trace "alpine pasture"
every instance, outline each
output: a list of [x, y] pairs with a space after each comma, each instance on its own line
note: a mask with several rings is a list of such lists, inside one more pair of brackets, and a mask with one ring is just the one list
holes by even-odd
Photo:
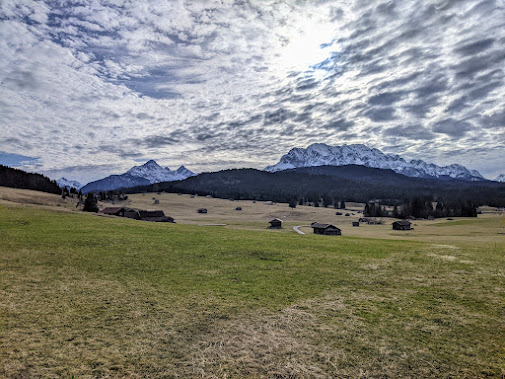
[[[505, 370], [505, 216], [489, 208], [476, 219], [414, 221], [414, 231], [392, 231], [390, 218], [384, 225], [350, 225], [359, 218], [360, 204], [348, 204], [350, 217], [335, 215], [335, 209], [299, 206], [292, 210], [285, 204], [268, 204], [169, 194], [133, 194], [123, 206], [163, 210], [178, 223], [152, 223], [78, 212], [72, 199], [30, 191], [0, 188], [0, 377], [34, 378], [39, 377], [166, 377], [243, 378], [351, 377], [374, 378], [397, 377], [503, 377]], [[297, 234], [291, 226], [308, 225], [314, 221], [331, 223], [342, 229], [342, 236], [317, 236], [304, 226], [305, 235]], [[268, 221], [276, 216], [284, 220], [283, 230], [267, 230]], [[197, 214], [199, 207], [208, 208], [208, 214]], [[153, 197], [160, 201], [155, 207]]]

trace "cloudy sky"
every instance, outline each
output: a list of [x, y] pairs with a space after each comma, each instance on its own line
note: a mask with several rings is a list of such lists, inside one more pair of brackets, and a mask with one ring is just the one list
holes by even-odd
[[492, 178], [505, 169], [505, 0], [426, 0], [422, 1], [346, 0], [228, 0], [183, 1], [175, 0], [0, 0], [0, 163], [85, 182], [123, 171], [150, 158], [172, 168], [182, 164], [196, 172], [235, 167], [264, 167], [275, 162], [292, 147], [304, 147], [317, 141], [334, 145], [361, 143], [411, 159], [421, 159], [441, 165], [460, 163]]

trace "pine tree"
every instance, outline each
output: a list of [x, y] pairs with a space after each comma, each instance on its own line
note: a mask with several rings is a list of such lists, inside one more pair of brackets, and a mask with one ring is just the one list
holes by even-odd
[[294, 198], [292, 198], [289, 202], [289, 207], [293, 209], [296, 208], [297, 204], [297, 200]]
[[97, 200], [94, 195], [93, 193], [89, 193], [86, 198], [84, 205], [83, 211], [90, 212], [98, 212]]
[[341, 209], [345, 209], [346, 207], [345, 201], [343, 199], [340, 203], [340, 207]]

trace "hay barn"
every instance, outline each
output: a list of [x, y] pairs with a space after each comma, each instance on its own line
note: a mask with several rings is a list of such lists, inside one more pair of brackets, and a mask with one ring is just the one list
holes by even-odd
[[314, 234], [327, 235], [341, 235], [341, 229], [340, 229], [333, 225], [329, 224], [321, 224], [316, 222], [310, 225], [314, 229]]

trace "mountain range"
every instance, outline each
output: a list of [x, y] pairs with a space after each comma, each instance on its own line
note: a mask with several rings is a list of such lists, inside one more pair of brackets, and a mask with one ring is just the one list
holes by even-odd
[[168, 192], [208, 195], [219, 198], [245, 199], [263, 201], [289, 202], [294, 199], [298, 201], [302, 198], [310, 202], [315, 202], [321, 198], [360, 202], [366, 202], [372, 199], [388, 199], [386, 203], [393, 204], [416, 197], [426, 197], [446, 202], [463, 201], [471, 201], [480, 205], [501, 206], [505, 205], [505, 189], [503, 184], [486, 180], [476, 181], [456, 179], [446, 176], [438, 178], [425, 178], [409, 177], [387, 169], [372, 168], [361, 165], [347, 165], [343, 166], [326, 166], [304, 167], [273, 172], [250, 169], [234, 169], [200, 174], [184, 180], [130, 188], [125, 192], [132, 193], [164, 191]]
[[69, 180], [63, 177], [55, 181], [60, 188], [66, 187], [68, 189], [72, 188], [76, 188], [78, 191], [82, 186], [83, 188], [82, 184], [77, 181]]
[[132, 168], [125, 173], [120, 175], [112, 175], [100, 180], [89, 183], [81, 188], [82, 193], [106, 191], [152, 184], [162, 182], [168, 182], [182, 180], [195, 175], [194, 173], [183, 166], [181, 166], [176, 170], [171, 170], [167, 167], [162, 167], [153, 160], [151, 160], [140, 166], [136, 166]]
[[368, 147], [362, 144], [358, 144], [337, 146], [331, 146], [320, 143], [310, 145], [306, 148], [293, 148], [286, 154], [281, 157], [279, 163], [265, 168], [266, 171], [273, 172], [303, 167], [328, 166], [360, 165], [373, 168], [385, 169], [389, 169], [406, 176], [424, 178], [436, 178], [447, 177], [458, 179], [473, 181], [479, 181], [486, 180], [477, 170], [470, 170], [461, 165], [455, 164], [443, 167], [428, 163], [422, 160], [413, 160], [407, 161], [398, 155], [386, 154], [377, 149]]
[[498, 182], [505, 183], [505, 174], [501, 174], [495, 178], [494, 181]]

